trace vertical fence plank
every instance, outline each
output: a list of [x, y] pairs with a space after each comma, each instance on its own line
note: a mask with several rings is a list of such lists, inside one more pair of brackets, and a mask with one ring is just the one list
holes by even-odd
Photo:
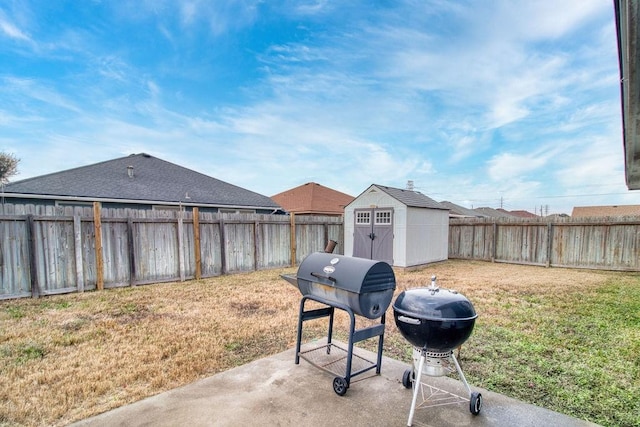
[[297, 246], [296, 241], [296, 230], [295, 213], [290, 213], [290, 237], [291, 241], [290, 245], [291, 253], [291, 266], [294, 267], [296, 266], [296, 250]]
[[546, 258], [547, 258], [546, 263], [546, 267], [551, 267], [552, 258], [553, 238], [553, 227], [552, 223], [548, 223], [547, 228], [547, 237]]
[[220, 239], [221, 261], [221, 274], [227, 274], [227, 266], [226, 259], [227, 253], [226, 249], [227, 245], [226, 240], [225, 223], [222, 215], [219, 220], [220, 232]]
[[178, 247], [179, 273], [180, 281], [185, 281], [185, 253], [183, 245], [184, 245], [184, 224], [182, 216], [182, 211], [180, 211], [178, 221]]
[[492, 228], [493, 232], [492, 239], [492, 250], [491, 261], [494, 263], [497, 257], [497, 247], [498, 231], [498, 227], [496, 222], [494, 222]]
[[74, 246], [75, 263], [76, 271], [76, 285], [79, 292], [84, 292], [84, 275], [83, 273], [84, 269], [83, 265], [82, 248], [82, 238], [81, 217], [78, 215], [74, 215], [73, 218]]
[[31, 284], [31, 296], [37, 299], [40, 295], [40, 290], [37, 267], [36, 246], [35, 235], [36, 237], [36, 229], [33, 215], [27, 215], [27, 227], [29, 250], [29, 265]]
[[258, 254], [259, 256], [258, 227], [260, 226], [258, 220], [254, 220], [253, 225], [253, 258], [254, 270], [258, 271], [258, 261], [259, 263]]
[[195, 266], [195, 279], [201, 279], [202, 275], [201, 259], [202, 259], [201, 253], [200, 236], [199, 211], [198, 207], [194, 207], [192, 211], [193, 220], [194, 236], [194, 244]]
[[100, 202], [93, 202], [94, 229], [95, 231], [95, 247], [96, 269], [96, 277], [97, 281], [96, 286], [98, 290], [104, 290], [104, 264], [103, 259], [102, 236], [101, 213], [101, 209]]
[[130, 217], [128, 217], [127, 222], [127, 241], [128, 251], [129, 273], [129, 282], [130, 286], [135, 286], [136, 282], [136, 261], [134, 243], [134, 228], [133, 219]]

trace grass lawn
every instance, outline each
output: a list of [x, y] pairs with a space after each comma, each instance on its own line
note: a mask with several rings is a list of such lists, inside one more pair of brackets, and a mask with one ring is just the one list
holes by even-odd
[[[278, 276], [283, 273], [295, 273], [294, 267], [178, 283], [161, 284], [41, 298], [0, 301], [0, 425], [64, 425], [289, 348], [294, 347], [300, 293]], [[472, 337], [462, 347], [460, 362], [470, 384], [606, 426], [640, 426], [640, 273], [630, 273], [561, 269], [461, 261], [446, 261], [415, 272], [396, 272], [398, 293], [407, 288], [429, 285], [431, 275], [436, 273], [440, 286], [456, 289], [472, 301], [479, 315]], [[396, 329], [390, 306], [385, 337], [385, 356], [410, 362], [412, 349]], [[305, 322], [305, 339], [325, 336], [324, 321]], [[348, 323], [338, 310], [336, 321], [337, 339]], [[360, 328], [367, 320], [358, 318]]]

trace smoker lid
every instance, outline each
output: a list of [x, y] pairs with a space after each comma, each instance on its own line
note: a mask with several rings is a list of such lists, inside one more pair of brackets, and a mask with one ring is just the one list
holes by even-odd
[[393, 305], [393, 309], [399, 313], [404, 315], [427, 320], [468, 320], [475, 319], [477, 315], [473, 306], [469, 300], [464, 296], [456, 291], [437, 287], [423, 287], [403, 291], [396, 299]]
[[310, 282], [314, 282], [355, 293], [355, 294], [394, 290], [396, 286], [395, 275], [391, 266], [385, 262], [367, 259], [320, 252], [315, 252], [306, 257], [300, 265], [297, 274], [298, 281], [302, 280]]

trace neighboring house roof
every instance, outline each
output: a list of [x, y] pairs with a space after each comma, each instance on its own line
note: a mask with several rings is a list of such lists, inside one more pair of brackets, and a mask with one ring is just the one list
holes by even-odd
[[618, 56], [620, 76], [623, 138], [623, 143], [625, 158], [625, 174], [628, 190], [635, 190], [640, 189], [640, 131], [640, 95], [640, 80], [637, 75], [640, 67], [638, 19], [640, 19], [640, 2], [633, 0], [614, 0], [616, 30], [618, 45]]
[[376, 184], [373, 184], [362, 193], [363, 194], [370, 190], [373, 187], [375, 187], [407, 206], [412, 207], [428, 208], [432, 209], [449, 210], [449, 209], [425, 195], [417, 191], [412, 190], [389, 187]]
[[340, 215], [344, 214], [344, 207], [354, 200], [354, 197], [349, 195], [329, 188], [313, 182], [310, 182], [282, 192], [271, 197], [272, 200], [284, 208], [287, 212], [299, 214], [312, 214], [335, 215]]
[[572, 217], [608, 217], [631, 216], [640, 216], [640, 205], [615, 205], [613, 206], [594, 206], [574, 207], [572, 211]]
[[157, 158], [145, 153], [141, 153], [80, 167], [9, 183], [4, 188], [4, 197], [13, 197], [83, 201], [103, 201], [123, 203], [136, 203], [204, 206], [230, 208], [281, 209], [275, 202], [268, 197]]
[[509, 214], [522, 218], [536, 218], [539, 217], [535, 214], [525, 210], [514, 210], [508, 212]]
[[503, 210], [500, 210], [487, 207], [481, 207], [479, 208], [473, 209], [487, 217], [502, 218], [512, 218], [516, 216], [511, 214]]
[[440, 204], [449, 209], [450, 212], [450, 216], [463, 217], [483, 217], [486, 216], [472, 209], [469, 209], [451, 202], [447, 201], [441, 201]]

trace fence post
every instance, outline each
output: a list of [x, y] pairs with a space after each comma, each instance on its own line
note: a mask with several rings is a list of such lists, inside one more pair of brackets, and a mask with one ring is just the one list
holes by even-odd
[[194, 244], [195, 266], [195, 280], [201, 279], [201, 257], [200, 238], [199, 215], [199, 207], [193, 207], [192, 211], [194, 234]]
[[31, 286], [31, 296], [34, 298], [38, 298], [40, 295], [40, 289], [37, 271], [36, 246], [35, 239], [36, 230], [33, 215], [27, 215], [27, 227], [29, 250], [29, 266]]
[[291, 259], [291, 266], [294, 267], [296, 266], [296, 257], [297, 259], [296, 250], [296, 230], [295, 217], [295, 213], [292, 212], [290, 215], [290, 237]]
[[81, 219], [80, 215], [75, 214], [73, 218], [74, 238], [75, 245], [74, 249], [75, 255], [76, 281], [78, 292], [84, 292], [84, 278], [83, 271], [82, 246], [82, 238]]
[[96, 286], [97, 290], [104, 290], [104, 271], [102, 239], [101, 216], [101, 209], [100, 202], [93, 202], [94, 225], [95, 241], [96, 274], [97, 281]]

